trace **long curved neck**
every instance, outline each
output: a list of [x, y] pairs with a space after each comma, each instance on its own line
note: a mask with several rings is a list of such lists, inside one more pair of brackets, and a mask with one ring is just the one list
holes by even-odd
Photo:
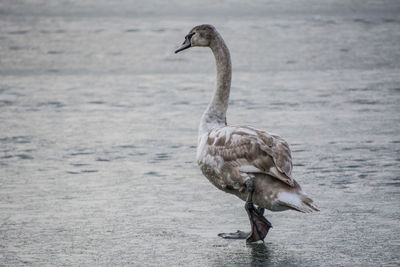
[[229, 50], [221, 36], [217, 33], [216, 36], [212, 39], [210, 43], [210, 47], [215, 57], [216, 62], [217, 76], [216, 88], [213, 96], [210, 102], [201, 119], [199, 130], [199, 136], [207, 132], [211, 129], [215, 127], [226, 125], [226, 114], [228, 106], [232, 72], [231, 62]]

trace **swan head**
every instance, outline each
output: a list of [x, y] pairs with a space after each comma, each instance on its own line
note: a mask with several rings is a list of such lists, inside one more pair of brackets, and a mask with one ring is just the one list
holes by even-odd
[[185, 37], [185, 39], [181, 46], [174, 52], [177, 53], [191, 47], [197, 46], [202, 47], [208, 47], [216, 36], [218, 34], [214, 26], [207, 24], [202, 24], [204, 25], [199, 25], [194, 27]]

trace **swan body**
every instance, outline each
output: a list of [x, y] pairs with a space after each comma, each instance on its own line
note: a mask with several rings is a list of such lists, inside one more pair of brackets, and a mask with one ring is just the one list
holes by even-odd
[[215, 57], [217, 72], [217, 85], [212, 98], [200, 121], [196, 159], [203, 174], [212, 184], [222, 191], [233, 194], [246, 202], [246, 207], [252, 227], [252, 232], [247, 240], [254, 241], [263, 240], [271, 225], [263, 216], [263, 211], [259, 212], [255, 211], [253, 203], [261, 209], [265, 208], [272, 211], [281, 211], [290, 209], [302, 212], [318, 211], [312, 200], [302, 190], [300, 186], [292, 176], [292, 161], [290, 148], [285, 140], [276, 134], [270, 134], [264, 131], [248, 126], [228, 126], [226, 120], [226, 113], [228, 106], [232, 70], [229, 50], [221, 36], [212, 25], [205, 24], [194, 27], [185, 38], [184, 43], [174, 52], [178, 52], [194, 46], [210, 47]]
[[311, 200], [301, 189], [299, 185], [291, 176], [292, 165], [290, 149], [286, 141], [277, 135], [268, 133], [249, 126], [224, 126], [217, 127], [200, 136], [197, 149], [197, 161], [201, 170], [211, 183], [221, 190], [238, 196], [240, 199], [245, 200], [247, 194], [245, 182], [249, 177], [254, 177], [256, 185], [253, 198], [253, 202], [260, 207], [266, 208], [272, 211], [280, 211], [291, 209], [303, 212], [310, 212], [317, 209]]

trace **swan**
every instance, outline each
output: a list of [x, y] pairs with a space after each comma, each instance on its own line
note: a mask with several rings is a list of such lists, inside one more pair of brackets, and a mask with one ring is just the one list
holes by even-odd
[[306, 213], [320, 210], [309, 196], [303, 191], [292, 175], [292, 163], [291, 152], [287, 142], [279, 136], [250, 126], [241, 126], [227, 125], [226, 117], [231, 83], [232, 69], [229, 50], [222, 37], [212, 25], [206, 24], [196, 26], [187, 34], [183, 43], [174, 53], [180, 52], [191, 47], [209, 47], [212, 51], [216, 60], [217, 79], [216, 88], [209, 104], [201, 118], [198, 134], [198, 142], [196, 160], [203, 174], [214, 186], [223, 191], [235, 195], [245, 201], [245, 209], [248, 215], [251, 228], [250, 232], [222, 233], [218, 236], [229, 239], [246, 239], [248, 243], [263, 242], [272, 225], [264, 216], [264, 209], [275, 211], [293, 210]]

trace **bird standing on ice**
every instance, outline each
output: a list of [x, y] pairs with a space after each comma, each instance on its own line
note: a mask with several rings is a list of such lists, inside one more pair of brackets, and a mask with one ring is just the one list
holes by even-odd
[[248, 243], [263, 241], [271, 227], [271, 223], [263, 216], [265, 208], [272, 211], [281, 211], [290, 209], [302, 212], [318, 211], [312, 200], [302, 190], [300, 186], [292, 177], [292, 162], [290, 149], [286, 141], [279, 136], [248, 126], [227, 126], [226, 117], [230, 90], [232, 70], [229, 50], [221, 36], [212, 25], [200, 25], [195, 27], [187, 34], [183, 43], [175, 52], [176, 53], [191, 47], [210, 47], [215, 57], [217, 73], [217, 85], [213, 96], [200, 121], [197, 151], [197, 161], [202, 172], [212, 184], [221, 190], [235, 195], [246, 202], [245, 206], [251, 225], [251, 232], [247, 233], [240, 231], [233, 233], [222, 233], [218, 236], [231, 239], [247, 239]]

